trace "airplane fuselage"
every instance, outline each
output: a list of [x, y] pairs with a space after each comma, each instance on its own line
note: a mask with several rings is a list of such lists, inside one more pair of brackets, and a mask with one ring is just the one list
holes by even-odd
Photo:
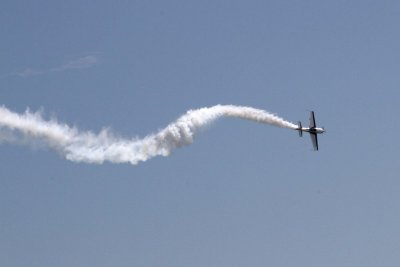
[[318, 127], [310, 127], [312, 128], [305, 127], [300, 128], [302, 129], [297, 129], [303, 131], [303, 132], [307, 132], [311, 133], [320, 134], [324, 133], [326, 131], [322, 128]]

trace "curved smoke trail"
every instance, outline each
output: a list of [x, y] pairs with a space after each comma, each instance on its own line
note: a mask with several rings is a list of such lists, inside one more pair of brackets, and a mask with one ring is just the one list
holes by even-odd
[[217, 105], [212, 107], [190, 110], [175, 121], [157, 133], [149, 135], [141, 139], [124, 139], [116, 137], [106, 129], [97, 134], [90, 132], [82, 132], [75, 128], [59, 123], [55, 120], [45, 121], [39, 112], [33, 113], [28, 110], [22, 114], [15, 113], [4, 107], [0, 107], [0, 141], [11, 142], [24, 142], [30, 144], [40, 141], [49, 147], [57, 151], [67, 159], [72, 161], [92, 163], [102, 163], [106, 161], [117, 163], [129, 162], [133, 165], [159, 155], [168, 156], [176, 148], [191, 144], [197, 131], [212, 122], [222, 117], [234, 117], [291, 129], [296, 129], [296, 125], [266, 111], [248, 107], [228, 105]]

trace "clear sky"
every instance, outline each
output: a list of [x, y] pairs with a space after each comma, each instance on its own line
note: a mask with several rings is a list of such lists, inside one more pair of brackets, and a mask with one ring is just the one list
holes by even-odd
[[320, 152], [314, 152], [308, 136], [299, 137], [295, 131], [229, 118], [219, 120], [196, 137], [192, 145], [175, 151], [170, 157], [158, 157], [138, 165], [106, 163], [102, 165], [69, 162], [50, 149], [0, 144], [0, 265], [9, 267], [98, 266], [228, 267], [235, 266], [398, 266], [400, 262], [399, 132], [400, 6], [399, 1], [220, 1], [2, 1], [0, 10], [0, 104], [16, 112], [43, 109], [47, 118], [53, 117], [72, 126], [97, 132], [107, 126], [123, 137], [145, 136], [162, 128], [188, 110], [218, 104], [246, 105], [271, 111], [290, 121], [308, 123], [308, 110], [315, 110], [318, 125], [327, 127], [327, 133], [319, 138]]

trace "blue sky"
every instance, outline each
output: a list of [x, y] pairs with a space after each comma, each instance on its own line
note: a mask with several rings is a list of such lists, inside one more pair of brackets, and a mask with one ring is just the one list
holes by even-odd
[[328, 132], [319, 138], [321, 151], [314, 153], [308, 135], [300, 139], [296, 132], [235, 119], [222, 119], [197, 135], [192, 145], [175, 151], [170, 157], [158, 157], [136, 166], [125, 164], [94, 164], [74, 163], [47, 149], [0, 144], [0, 266], [281, 266], [397, 266], [400, 262], [398, 251], [400, 240], [398, 131], [400, 66], [399, 3], [394, 1], [218, 1], [3, 1], [0, 10], [0, 103], [15, 112], [43, 109], [46, 115], [84, 130], [100, 131], [105, 126], [124, 137], [143, 136], [162, 128], [188, 110], [218, 104], [245, 105], [268, 110], [294, 122], [308, 120], [308, 110], [315, 110], [318, 124], [326, 127]]

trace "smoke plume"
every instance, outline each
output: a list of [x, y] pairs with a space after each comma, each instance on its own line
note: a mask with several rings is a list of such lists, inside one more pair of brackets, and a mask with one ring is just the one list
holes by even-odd
[[22, 114], [15, 113], [4, 107], [0, 107], [0, 142], [21, 143], [30, 145], [39, 143], [57, 151], [68, 160], [79, 162], [96, 163], [100, 164], [106, 161], [117, 163], [127, 163], [136, 164], [156, 156], [168, 156], [174, 149], [191, 144], [196, 133], [205, 126], [222, 117], [231, 117], [243, 119], [290, 129], [296, 129], [296, 125], [266, 111], [248, 107], [228, 105], [216, 105], [216, 106], [190, 110], [186, 113], [157, 133], [151, 134], [141, 139], [137, 138], [125, 139], [115, 136], [109, 130], [104, 129], [97, 134], [89, 131], [83, 132], [73, 127], [58, 122], [54, 119], [45, 121], [39, 112], [33, 113], [28, 110]]

